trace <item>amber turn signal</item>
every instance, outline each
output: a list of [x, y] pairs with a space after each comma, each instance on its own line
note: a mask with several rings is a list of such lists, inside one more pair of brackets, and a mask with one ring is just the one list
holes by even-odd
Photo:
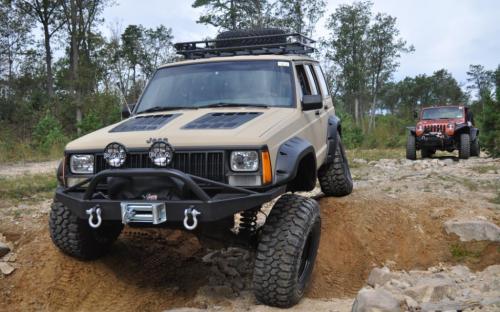
[[265, 150], [261, 152], [262, 164], [262, 184], [264, 185], [268, 184], [272, 182], [272, 169], [270, 156], [269, 151]]

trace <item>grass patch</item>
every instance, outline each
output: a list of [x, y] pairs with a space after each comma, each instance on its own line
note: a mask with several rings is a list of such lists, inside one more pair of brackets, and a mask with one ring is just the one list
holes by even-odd
[[22, 161], [42, 161], [55, 160], [61, 158], [63, 154], [64, 146], [53, 146], [47, 150], [43, 150], [35, 148], [28, 143], [24, 142], [17, 142], [15, 143], [2, 141], [0, 137], [0, 164], [11, 163]]
[[368, 161], [374, 161], [382, 159], [397, 159], [405, 157], [405, 150], [398, 148], [389, 148], [387, 149], [351, 149], [346, 151], [346, 152], [351, 164], [353, 159], [357, 158], [364, 159]]
[[461, 244], [454, 244], [450, 246], [450, 251], [453, 258], [457, 261], [461, 261], [465, 260], [469, 258], [478, 258], [481, 256], [481, 252], [476, 250], [472, 250], [468, 248]]
[[39, 174], [35, 175], [27, 175], [16, 177], [0, 177], [0, 198], [3, 200], [17, 201], [31, 199], [50, 198], [53, 194], [53, 192], [57, 186], [57, 181], [54, 174]]

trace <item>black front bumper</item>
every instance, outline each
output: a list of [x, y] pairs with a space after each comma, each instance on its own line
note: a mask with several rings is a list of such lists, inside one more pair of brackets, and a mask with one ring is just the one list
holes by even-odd
[[[121, 204], [125, 202], [142, 203], [164, 203], [168, 222], [182, 222], [185, 217], [185, 210], [191, 208], [195, 209], [201, 213], [198, 217], [199, 223], [217, 221], [233, 215], [239, 212], [257, 207], [277, 197], [286, 191], [286, 186], [273, 187], [261, 192], [233, 186], [184, 173], [174, 169], [123, 169], [105, 170], [71, 188], [58, 187], [55, 194], [55, 200], [65, 205], [79, 218], [88, 220], [87, 210], [93, 208], [101, 208], [101, 219], [106, 220], [123, 221]], [[162, 177], [181, 180], [194, 195], [193, 199], [179, 200], [131, 200], [93, 199], [98, 185], [110, 177]], [[210, 196], [201, 185], [209, 185], [218, 189], [215, 195]], [[85, 191], [80, 188], [88, 183]]]
[[455, 142], [454, 141], [454, 137], [452, 137], [445, 135], [440, 136], [433, 134], [424, 134], [424, 135], [417, 137], [416, 140], [417, 148], [419, 149], [423, 147], [426, 148], [447, 149], [449, 147], [450, 147], [454, 146]]

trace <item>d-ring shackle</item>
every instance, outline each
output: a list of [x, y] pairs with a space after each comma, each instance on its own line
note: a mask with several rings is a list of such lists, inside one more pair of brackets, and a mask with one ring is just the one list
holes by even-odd
[[[185, 217], [183, 223], [184, 227], [188, 230], [193, 230], [197, 227], [198, 223], [197, 216], [201, 214], [201, 213], [192, 207], [184, 210]], [[192, 223], [190, 226], [189, 222], [190, 216], [192, 219]]]
[[[102, 221], [101, 214], [101, 209], [98, 205], [87, 210], [86, 211], [86, 212], [89, 216], [88, 222], [91, 227], [93, 228], [97, 228], [101, 225]], [[94, 223], [94, 216], [97, 220], [98, 221]]]

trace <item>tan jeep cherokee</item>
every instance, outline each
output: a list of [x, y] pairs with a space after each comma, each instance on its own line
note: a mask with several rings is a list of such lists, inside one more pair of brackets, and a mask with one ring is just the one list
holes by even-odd
[[[318, 181], [324, 194], [331, 196], [343, 196], [352, 193], [353, 184], [341, 139], [341, 126], [335, 112], [323, 73], [317, 61], [307, 56], [313, 50], [311, 38], [274, 29], [255, 31], [233, 31], [220, 34], [216, 40], [175, 44], [177, 50], [186, 60], [163, 66], [153, 75], [134, 109], [122, 112], [126, 119], [75, 140], [67, 145], [58, 173], [59, 183], [50, 215], [50, 233], [54, 244], [64, 252], [77, 258], [94, 259], [108, 251], [125, 225], [135, 226], [179, 228], [194, 232], [198, 237], [257, 248], [253, 280], [256, 297], [265, 304], [282, 307], [294, 305], [302, 296], [312, 273], [320, 238], [320, 212], [316, 200], [293, 194], [298, 191], [311, 191]], [[263, 204], [280, 196], [262, 226], [257, 226], [257, 216]]]

